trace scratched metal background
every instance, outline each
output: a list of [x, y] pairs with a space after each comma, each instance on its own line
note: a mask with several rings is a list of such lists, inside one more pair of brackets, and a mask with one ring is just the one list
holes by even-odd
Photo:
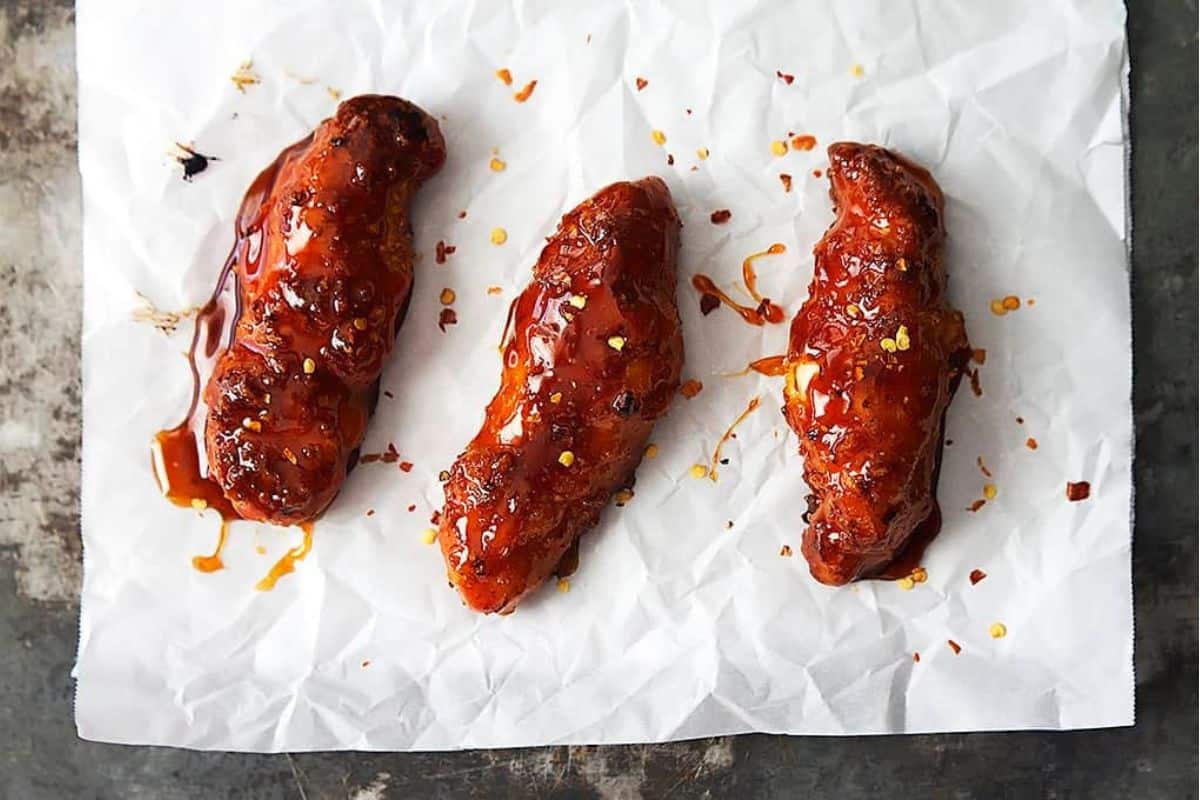
[[80, 400], [80, 216], [76, 148], [73, 8], [61, 0], [0, 0], [0, 798], [358, 798], [539, 796], [617, 798], [826, 796], [1176, 798], [1197, 797], [1197, 18], [1195, 0], [1141, 0], [1132, 4], [1129, 24], [1133, 69], [1133, 153], [1136, 472], [1137, 727], [1110, 731], [820, 739], [751, 735], [663, 745], [551, 748], [435, 754], [315, 754], [255, 756], [80, 743], [73, 732], [71, 670], [77, 626]]

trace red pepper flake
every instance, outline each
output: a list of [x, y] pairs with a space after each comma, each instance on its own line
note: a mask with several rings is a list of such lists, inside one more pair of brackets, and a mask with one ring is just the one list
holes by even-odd
[[373, 516], [375, 513], [375, 509], [371, 508], [368, 508], [366, 512], [366, 516], [369, 517]]
[[986, 500], [982, 499], [976, 499], [971, 505], [967, 507], [967, 510], [973, 512], [977, 512], [986, 504]]
[[511, 72], [506, 68], [501, 68], [496, 70], [495, 75], [504, 85], [509, 86], [513, 83], [513, 78]]
[[377, 453], [365, 453], [360, 455], [358, 462], [364, 464], [377, 462], [388, 463], [394, 463], [399, 460], [399, 453], [394, 444], [389, 442], [385, 451]]
[[792, 189], [792, 177], [790, 174], [782, 173], [779, 176], [785, 192], [790, 193]]
[[790, 85], [795, 81], [795, 76], [791, 74], [785, 73], [779, 70], [776, 71], [776, 76], [786, 84]]
[[779, 555], [783, 557], [791, 557], [793, 554], [792, 548], [789, 545], [785, 544], [781, 547]]
[[1023, 417], [1019, 416], [1018, 415], [1015, 419], [1018, 425], [1023, 425], [1025, 421]]
[[972, 392], [977, 397], [981, 397], [983, 393], [978, 369], [973, 369], [968, 371], [969, 380]]
[[682, 384], [680, 388], [680, 392], [685, 398], [690, 399], [698, 395], [703, 390], [703, 383], [694, 379], [689, 379]]
[[994, 476], [987, 467], [984, 462], [982, 456], [977, 456], [977, 465], [979, 469], [984, 476], [990, 478]]
[[456, 252], [456, 246], [448, 245], [443, 241], [439, 240], [436, 245], [435, 256], [435, 261], [438, 265], [446, 263], [447, 257]]
[[977, 568], [971, 571], [969, 575], [969, 580], [972, 585], [976, 585], [987, 577], [988, 574]]
[[648, 85], [648, 81], [642, 77], [638, 76], [635, 80], [636, 89], [640, 92]]
[[431, 515], [430, 520], [430, 524], [436, 526], [440, 524], [441, 517], [441, 513], [439, 510], [435, 510]]
[[1028, 437], [1025, 443], [1026, 447], [1031, 450], [1038, 450], [1038, 444], [1037, 440], [1033, 437]]
[[673, 154], [668, 153], [667, 158], [667, 166], [674, 166], [675, 160]]
[[390, 391], [389, 390], [385, 390], [384, 389], [383, 394], [390, 399], [394, 398], [394, 394]]
[[361, 662], [361, 666], [362, 668], [366, 668], [370, 666], [371, 662], [370, 660], [365, 660]]
[[960, 645], [952, 639], [948, 639], [947, 643], [956, 656], [963, 650]]
[[732, 216], [732, 212], [727, 209], [720, 209], [712, 212], [710, 218], [711, 223], [715, 225], [720, 225], [726, 223]]
[[416, 506], [415, 504], [411, 504], [407, 507], [407, 511], [410, 513], [414, 512], [416, 510]]
[[792, 150], [803, 151], [812, 151], [818, 144], [816, 137], [807, 134], [792, 136], [791, 143]]
[[914, 662], [915, 663], [919, 663], [921, 659], [920, 656], [919, 652], [914, 652], [912, 658]]
[[513, 95], [514, 100], [519, 103], [523, 103], [527, 101], [532, 94], [537, 84], [537, 80], [533, 80], [528, 83], [520, 90]]
[[1069, 501], [1075, 502], [1084, 500], [1089, 498], [1090, 494], [1090, 483], [1085, 481], [1080, 482], [1067, 482], [1066, 487], [1066, 496]]
[[986, 349], [980, 348], [972, 349], [971, 359], [978, 365], [983, 365], [986, 363], [987, 353]]
[[823, 174], [821, 169], [815, 169], [811, 172], [814, 178], [821, 178]]
[[457, 218], [460, 219], [465, 219], [467, 216], [467, 211], [465, 210], [460, 210], [462, 211], [458, 212]]
[[716, 296], [711, 294], [706, 293], [701, 295], [700, 302], [700, 308], [702, 315], [706, 316], [716, 309], [721, 305], [720, 299]]
[[453, 308], [444, 308], [439, 312], [438, 326], [442, 332], [445, 332], [448, 325], [453, 325], [457, 323], [457, 315]]
[[403, 472], [408, 473], [412, 470], [414, 465], [408, 461], [404, 461], [399, 463], [399, 469]]
[[497, 295], [501, 294], [503, 290], [501, 286], [494, 285], [487, 287], [487, 295]]

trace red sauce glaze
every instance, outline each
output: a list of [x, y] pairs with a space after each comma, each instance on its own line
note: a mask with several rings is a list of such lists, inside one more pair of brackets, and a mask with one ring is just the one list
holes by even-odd
[[204, 437], [209, 472], [240, 517], [285, 525], [311, 520], [325, 508], [340, 489], [377, 398], [379, 376], [410, 298], [414, 260], [407, 206], [416, 189], [443, 165], [446, 150], [435, 120], [415, 106], [395, 97], [361, 96], [346, 101], [308, 137], [286, 149], [251, 185], [238, 214], [233, 262], [240, 311], [229, 347], [218, 357], [202, 397], [208, 409]]
[[[941, 525], [935, 490], [941, 451], [943, 419], [970, 352], [962, 317], [945, 300], [943, 201], [941, 191], [926, 170], [880, 147], [844, 142], [829, 147], [831, 194], [838, 217], [814, 250], [815, 271], [808, 298], [791, 326], [785, 392], [785, 417], [799, 437], [806, 481], [811, 488], [802, 549], [815, 579], [836, 586], [864, 577], [907, 575]], [[901, 556], [896, 570], [887, 569]]]
[[501, 387], [487, 408], [483, 426], [452, 467], [445, 482], [446, 503], [439, 523], [439, 537], [450, 579], [470, 607], [481, 612], [509, 612], [560, 565], [578, 538], [595, 525], [614, 492], [630, 487], [655, 421], [666, 412], [680, 384], [684, 352], [675, 292], [680, 223], [666, 185], [656, 177], [610, 185], [567, 214], [541, 253], [530, 283], [514, 302], [504, 348]]
[[1069, 501], [1075, 502], [1084, 500], [1090, 498], [1090, 483], [1084, 481], [1082, 482], [1067, 482], [1066, 487], [1066, 496]]

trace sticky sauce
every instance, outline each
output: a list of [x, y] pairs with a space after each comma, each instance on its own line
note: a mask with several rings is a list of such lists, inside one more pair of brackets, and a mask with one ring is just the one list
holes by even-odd
[[209, 573], [224, 569], [221, 553], [226, 543], [229, 524], [228, 519], [222, 519], [219, 531], [218, 541], [213, 553], [209, 555], [198, 555], [193, 557], [192, 562], [193, 567], [200, 572]]
[[299, 526], [303, 533], [303, 539], [300, 545], [290, 549], [273, 565], [267, 574], [256, 584], [255, 588], [260, 591], [267, 591], [272, 590], [280, 578], [295, 571], [295, 564], [305, 558], [311, 550], [313, 539], [313, 522], [306, 522]]
[[761, 397], [756, 395], [749, 402], [746, 407], [725, 431], [715, 447], [710, 460], [710, 466], [708, 472], [708, 476], [711, 481], [716, 482], [718, 477], [718, 466], [720, 462], [722, 449], [725, 443], [735, 436], [735, 429], [752, 413], [760, 406]]
[[787, 370], [786, 355], [777, 355], [760, 358], [752, 362], [748, 365], [747, 369], [769, 377], [776, 377], [785, 375]]
[[708, 275], [698, 274], [692, 277], [692, 285], [702, 295], [701, 304], [702, 313], [707, 314], [719, 303], [726, 305], [741, 316], [743, 320], [752, 325], [761, 326], [767, 323], [778, 324], [784, 321], [784, 310], [768, 298], [762, 297], [757, 288], [757, 275], [754, 268], [754, 261], [769, 255], [776, 255], [786, 252], [786, 247], [780, 243], [774, 243], [766, 250], [754, 253], [743, 260], [742, 273], [746, 290], [756, 304], [751, 306], [741, 304], [717, 287], [714, 281]]
[[[760, 304], [765, 300], [757, 289], [757, 276], [754, 266], [754, 262], [769, 255], [778, 255], [786, 252], [786, 246], [781, 243], [774, 243], [766, 250], [754, 253], [745, 258], [742, 265], [743, 279], [747, 290], [753, 299]], [[783, 310], [777, 306], [773, 306], [778, 312], [781, 320], [783, 315]]]

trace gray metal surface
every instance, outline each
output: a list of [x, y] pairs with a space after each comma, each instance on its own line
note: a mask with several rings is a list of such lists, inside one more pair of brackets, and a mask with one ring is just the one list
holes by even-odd
[[1135, 570], [1137, 618], [1138, 723], [1134, 728], [1092, 732], [992, 734], [827, 739], [751, 735], [663, 745], [552, 748], [433, 754], [320, 754], [257, 756], [99, 745], [76, 740], [73, 724], [71, 670], [77, 630], [80, 398], [80, 269], [79, 182], [76, 168], [73, 15], [69, 2], [0, 1], [0, 798], [252, 798], [549, 797], [1089, 797], [1181, 798], [1197, 796], [1197, 18], [1194, 2], [1135, 2], [1130, 12], [1133, 99], [1135, 406], [1137, 433]]

